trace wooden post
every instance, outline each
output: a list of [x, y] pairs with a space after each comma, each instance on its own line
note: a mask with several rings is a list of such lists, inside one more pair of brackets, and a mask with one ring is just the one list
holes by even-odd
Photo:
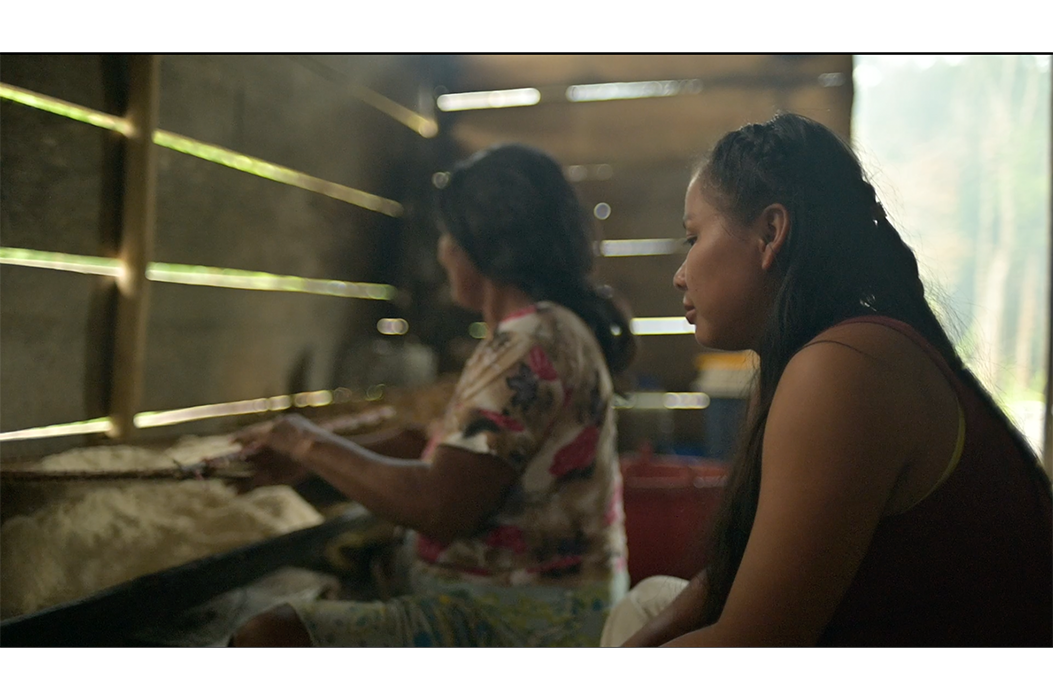
[[155, 216], [156, 168], [156, 148], [152, 140], [157, 126], [159, 103], [159, 57], [155, 55], [137, 55], [129, 58], [129, 82], [127, 119], [130, 129], [125, 146], [122, 225], [119, 255], [123, 265], [122, 275], [118, 279], [118, 290], [110, 403], [111, 437], [125, 442], [135, 433], [134, 415], [138, 412], [142, 390], [148, 299], [146, 268], [152, 254]]
[[843, 110], [837, 115], [841, 120], [838, 126], [838, 132], [848, 144], [852, 144], [852, 122], [854, 102], [854, 75], [855, 61], [854, 54], [845, 55], [844, 84], [836, 88]]

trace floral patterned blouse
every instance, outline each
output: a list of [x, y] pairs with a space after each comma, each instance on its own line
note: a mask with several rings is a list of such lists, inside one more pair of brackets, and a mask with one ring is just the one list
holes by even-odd
[[569, 587], [612, 580], [616, 575], [624, 576], [626, 553], [621, 479], [617, 457], [612, 382], [601, 350], [591, 330], [576, 314], [553, 302], [540, 302], [503, 319], [468, 360], [446, 411], [440, 435], [434, 442], [497, 457], [514, 468], [519, 475], [503, 505], [478, 535], [444, 544], [418, 534], [416, 567], [426, 574], [449, 580], [505, 586], [546, 585]]

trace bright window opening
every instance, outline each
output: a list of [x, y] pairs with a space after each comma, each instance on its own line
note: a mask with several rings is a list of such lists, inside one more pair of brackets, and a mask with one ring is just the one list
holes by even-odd
[[1046, 377], [1045, 353], [1049, 336], [1050, 94], [1050, 60], [1048, 56], [857, 56], [855, 69], [854, 144], [891, 219], [915, 251], [929, 295], [969, 367], [1000, 402], [1038, 452], [1042, 451]]

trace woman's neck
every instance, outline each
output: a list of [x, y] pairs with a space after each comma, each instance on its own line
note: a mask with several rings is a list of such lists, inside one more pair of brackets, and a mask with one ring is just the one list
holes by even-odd
[[515, 312], [533, 304], [537, 301], [519, 288], [509, 285], [502, 285], [486, 280], [483, 286], [483, 302], [481, 310], [484, 320], [488, 327], [494, 329], [501, 321]]

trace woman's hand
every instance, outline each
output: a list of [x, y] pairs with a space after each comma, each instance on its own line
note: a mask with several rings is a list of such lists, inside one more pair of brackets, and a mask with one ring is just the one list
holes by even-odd
[[515, 469], [496, 457], [443, 445], [436, 448], [431, 464], [418, 459], [403, 459], [383, 456], [350, 440], [331, 433], [300, 416], [294, 415], [243, 430], [234, 438], [244, 446], [240, 458], [256, 466], [256, 474], [241, 487], [247, 489], [273, 484], [296, 484], [313, 473], [384, 520], [416, 530], [434, 539], [445, 542], [476, 532], [501, 504], [517, 475]]
[[321, 428], [302, 416], [291, 415], [244, 429], [235, 436], [235, 441], [243, 445], [240, 457], [255, 467], [255, 475], [241, 486], [242, 490], [250, 490], [260, 486], [284, 484], [292, 485], [300, 482], [310, 474], [310, 469], [304, 462], [307, 453], [316, 442], [324, 441], [329, 434]]

